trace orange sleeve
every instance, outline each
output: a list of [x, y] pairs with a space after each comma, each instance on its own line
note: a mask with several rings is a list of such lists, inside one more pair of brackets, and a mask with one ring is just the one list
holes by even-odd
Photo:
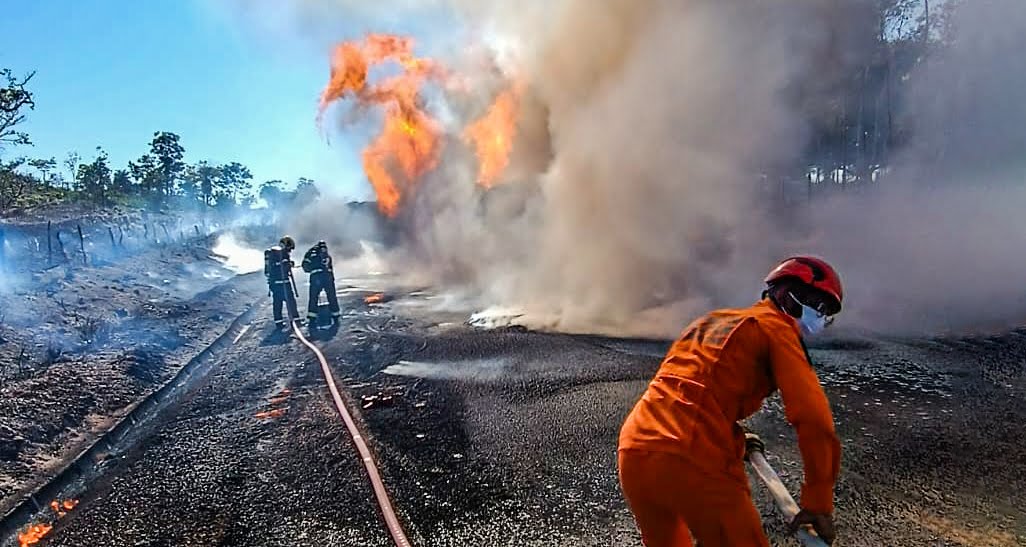
[[833, 489], [839, 473], [841, 446], [835, 431], [833, 419], [828, 400], [808, 359], [797, 333], [794, 328], [774, 325], [767, 333], [770, 338], [770, 359], [774, 378], [784, 403], [786, 418], [795, 427], [804, 467], [804, 482], [802, 488], [800, 506], [814, 513], [833, 513]]

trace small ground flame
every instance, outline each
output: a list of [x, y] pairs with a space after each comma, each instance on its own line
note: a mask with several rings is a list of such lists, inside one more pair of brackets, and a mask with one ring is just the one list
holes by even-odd
[[367, 304], [373, 304], [385, 302], [386, 298], [384, 293], [375, 293], [370, 295], [369, 295], [364, 298], [364, 302]]
[[52, 530], [53, 526], [49, 524], [37, 524], [28, 526], [25, 531], [18, 534], [19, 547], [28, 547], [36, 544]]
[[281, 408], [258, 412], [254, 416], [258, 419], [272, 419], [279, 418], [285, 415], [288, 407], [284, 407], [286, 408]]
[[67, 515], [67, 512], [72, 510], [78, 505], [79, 501], [74, 499], [69, 499], [62, 501], [56, 499], [50, 502], [50, 508], [58, 518], [62, 518]]
[[[254, 417], [261, 420], [268, 419], [275, 419], [284, 416], [289, 407], [272, 408], [255, 413]], [[286, 403], [292, 391], [286, 387], [274, 395], [269, 397], [267, 402], [268, 406], [273, 407]]]

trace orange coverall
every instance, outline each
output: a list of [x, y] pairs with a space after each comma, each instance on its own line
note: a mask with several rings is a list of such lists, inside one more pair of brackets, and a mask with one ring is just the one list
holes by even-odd
[[693, 322], [672, 346], [653, 380], [622, 426], [619, 439], [619, 469], [621, 485], [647, 547], [692, 546], [689, 529], [701, 547], [736, 546], [769, 546], [759, 515], [752, 501], [743, 461], [744, 435], [737, 421], [754, 414], [773, 391], [779, 388], [788, 420], [796, 430], [805, 473], [800, 505], [813, 513], [833, 513], [833, 488], [840, 468], [840, 448], [829, 404], [807, 357], [796, 321], [766, 298], [746, 309], [715, 311]]

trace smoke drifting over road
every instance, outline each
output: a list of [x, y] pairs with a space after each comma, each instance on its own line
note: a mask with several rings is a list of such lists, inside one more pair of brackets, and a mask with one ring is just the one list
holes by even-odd
[[897, 160], [880, 191], [853, 200], [846, 196], [816, 210], [817, 235], [812, 239], [816, 248], [835, 256], [850, 288], [853, 320], [866, 326], [899, 330], [968, 329], [1020, 324], [1026, 315], [1026, 219], [1022, 212], [1026, 199], [1026, 108], [1021, 93], [1026, 81], [1026, 4], [1012, 0], [963, 3], [951, 18], [953, 44], [913, 72], [908, 114], [916, 120], [913, 141]]
[[[468, 34], [493, 50], [494, 70], [471, 73], [471, 96], [430, 98], [427, 105], [449, 128], [439, 167], [418, 183], [417, 193], [399, 217], [405, 247], [395, 271], [429, 272], [436, 282], [478, 292], [482, 306], [510, 306], [524, 310], [521, 323], [564, 330], [657, 335], [674, 335], [687, 320], [713, 305], [743, 305], [759, 295], [761, 274], [789, 252], [816, 252], [837, 263], [849, 289], [844, 324], [891, 331], [966, 326], [1015, 316], [1026, 279], [1022, 249], [1026, 228], [1014, 213], [1024, 199], [1022, 157], [1026, 110], [1015, 97], [1026, 76], [1023, 57], [1026, 6], [1011, 0], [971, 4], [952, 17], [957, 44], [916, 71], [908, 115], [918, 117], [914, 140], [876, 191], [771, 212], [759, 183], [762, 172], [793, 163], [806, 149], [809, 120], [827, 99], [839, 75], [858, 66], [866, 38], [849, 32], [847, 9], [829, 1], [740, 3], [709, 1], [636, 0], [528, 2], [414, 1], [384, 3], [375, 11], [363, 3], [337, 0], [299, 3], [297, 13], [357, 13], [369, 22], [399, 20], [406, 9], [423, 23], [430, 13], [459, 14]], [[504, 80], [525, 81], [514, 151], [502, 183], [487, 193], [474, 184], [477, 165], [454, 128], [480, 115]], [[453, 67], [475, 66], [464, 57], [442, 60]], [[795, 93], [798, 82], [815, 82]]]

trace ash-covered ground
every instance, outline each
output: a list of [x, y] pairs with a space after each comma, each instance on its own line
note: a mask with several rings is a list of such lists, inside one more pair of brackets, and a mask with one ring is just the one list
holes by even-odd
[[[389, 471], [403, 479], [395, 482], [398, 497], [415, 500], [404, 507], [425, 545], [640, 545], [617, 486], [614, 448], [620, 424], [656, 369], [668, 343], [510, 331], [478, 332], [425, 311], [431, 304], [413, 299], [395, 304], [410, 323], [388, 336], [401, 355], [384, 357], [374, 390], [409, 388], [426, 395], [402, 399], [392, 407], [365, 411], [365, 417]], [[845, 448], [842, 479], [837, 492], [838, 524], [844, 545], [1026, 545], [1026, 482], [1020, 473], [1026, 463], [1019, 423], [1026, 409], [1026, 330], [985, 338], [913, 340], [832, 339], [822, 341], [811, 350], [832, 403]], [[750, 424], [767, 442], [771, 461], [795, 493], [799, 490], [801, 458], [777, 397]], [[774, 544], [789, 544], [780, 519], [761, 484], [751, 484]], [[352, 363], [368, 361], [360, 352], [328, 346]]]
[[[315, 333], [377, 456], [394, 503], [414, 545], [641, 545], [617, 484], [614, 449], [620, 424], [658, 365], [667, 342], [537, 333], [513, 329], [477, 330], [464, 324], [467, 315], [436, 311], [431, 293], [393, 290], [384, 304], [364, 304], [366, 290], [382, 288], [382, 279], [340, 281], [339, 290], [345, 313], [338, 330]], [[273, 333], [265, 300], [248, 331], [212, 362], [210, 375], [148, 427], [142, 441], [75, 496], [82, 503], [60, 520], [41, 545], [386, 545], [390, 543], [359, 460], [333, 407], [312, 355], [293, 338]], [[1026, 330], [986, 338], [886, 340], [853, 337], [824, 340], [811, 349], [834, 407], [845, 450], [837, 503], [839, 534], [844, 545], [1014, 546], [1026, 544], [1026, 505], [1023, 500], [1025, 458], [1018, 424], [1026, 409]], [[770, 460], [796, 493], [802, 470], [793, 435], [784, 420], [778, 399], [750, 421], [767, 442]], [[761, 484], [752, 487], [774, 545], [793, 545]]]
[[[326, 394], [319, 367], [307, 350], [287, 334], [274, 330], [269, 319], [261, 316], [239, 335], [232, 346], [211, 363], [207, 379], [186, 395], [136, 448], [126, 453], [104, 478], [89, 486], [78, 508], [57, 523], [48, 545], [161, 545], [388, 545], [359, 459], [350, 448], [346, 430]], [[340, 340], [357, 343], [358, 330], [337, 333]], [[352, 311], [343, 324], [354, 324]]]
[[[4, 224], [5, 238], [2, 285], [0, 289], [0, 516], [8, 512], [33, 490], [53, 477], [74, 457], [212, 341], [265, 290], [262, 281], [239, 277], [210, 252], [218, 228], [198, 221], [173, 232], [182, 220], [127, 212], [71, 217], [58, 210], [37, 218], [26, 216]], [[45, 218], [52, 218], [49, 250]]]

